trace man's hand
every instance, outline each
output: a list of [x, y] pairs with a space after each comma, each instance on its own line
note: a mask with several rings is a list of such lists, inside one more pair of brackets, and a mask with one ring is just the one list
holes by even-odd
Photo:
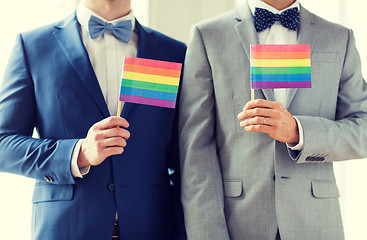
[[130, 132], [125, 129], [129, 127], [129, 123], [123, 118], [119, 117], [110, 117], [94, 124], [89, 130], [86, 138], [82, 142], [77, 162], [79, 168], [86, 166], [93, 165], [98, 165], [102, 163], [108, 156], [120, 154], [124, 151], [124, 148], [127, 144], [126, 140], [130, 137]]
[[266, 133], [272, 137], [272, 138], [281, 142], [292, 144], [297, 144], [299, 140], [299, 135], [298, 126], [296, 121], [290, 113], [283, 107], [281, 103], [261, 99], [257, 99], [248, 102], [244, 107], [242, 112], [238, 114], [238, 119], [242, 120], [239, 125], [249, 132], [261, 132]]

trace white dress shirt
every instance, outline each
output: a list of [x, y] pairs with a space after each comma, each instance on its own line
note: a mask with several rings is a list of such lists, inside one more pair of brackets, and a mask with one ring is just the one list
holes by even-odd
[[[108, 23], [114, 23], [125, 20], [132, 20], [132, 29], [135, 29], [135, 18], [132, 11], [126, 16], [110, 21], [106, 20], [86, 7], [83, 3], [79, 3], [76, 12], [77, 19], [80, 26], [81, 37], [84, 45], [87, 51], [93, 68], [108, 108], [111, 115], [116, 115], [117, 111], [121, 80], [122, 68], [123, 60], [124, 56], [136, 57], [137, 51], [138, 37], [136, 31], [133, 31], [131, 38], [128, 43], [121, 41], [114, 37], [110, 31], [107, 31], [93, 40], [90, 36], [88, 26], [89, 19], [93, 15]], [[79, 169], [77, 165], [77, 160], [82, 140], [79, 140], [74, 149], [71, 165], [71, 170], [74, 177], [81, 177], [89, 172], [90, 167], [86, 167]]]
[[[272, 27], [265, 30], [257, 33], [258, 38], [260, 44], [298, 44], [298, 32], [289, 29], [284, 27], [278, 20], [272, 26]], [[265, 9], [275, 14], [280, 14], [285, 11], [292, 8], [297, 7], [300, 11], [300, 5], [298, 0], [296, 0], [293, 4], [286, 8], [280, 11], [260, 0], [248, 0], [249, 7], [253, 15], [254, 15], [256, 8], [260, 8]], [[293, 150], [301, 150], [303, 147], [303, 130], [301, 125], [297, 118], [295, 118], [297, 122], [299, 130], [299, 143], [294, 146], [286, 145]], [[276, 101], [284, 104], [286, 100], [286, 95], [287, 89], [274, 89], [274, 96]]]

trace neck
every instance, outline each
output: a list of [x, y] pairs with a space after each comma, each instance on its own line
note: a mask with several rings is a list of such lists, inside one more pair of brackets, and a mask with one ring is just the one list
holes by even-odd
[[262, 1], [271, 6], [277, 9], [278, 10], [282, 10], [288, 7], [293, 4], [296, 0], [262, 0]]
[[131, 0], [82, 0], [85, 6], [105, 19], [109, 21], [122, 17], [128, 14], [131, 10]]

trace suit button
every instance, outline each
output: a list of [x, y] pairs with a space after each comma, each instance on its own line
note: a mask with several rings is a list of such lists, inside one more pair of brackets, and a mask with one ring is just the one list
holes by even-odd
[[112, 183], [108, 185], [108, 189], [111, 191], [114, 191], [115, 189], [115, 185], [116, 184]]
[[50, 183], [54, 181], [54, 179], [50, 176], [45, 176], [44, 179], [48, 182]]

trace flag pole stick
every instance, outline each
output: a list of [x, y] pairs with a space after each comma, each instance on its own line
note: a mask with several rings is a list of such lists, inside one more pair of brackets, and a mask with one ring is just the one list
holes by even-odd
[[255, 98], [255, 94], [254, 89], [251, 89], [251, 100], [254, 100]]
[[120, 84], [119, 99], [118, 105], [117, 116], [120, 117], [121, 117], [122, 107], [122, 101], [120, 99], [121, 92], [122, 80], [124, 76], [124, 68], [125, 62], [127, 57], [125, 55], [124, 57], [122, 67], [121, 86]]
[[120, 117], [121, 116], [122, 108], [122, 101], [119, 101], [118, 106], [117, 116]]

